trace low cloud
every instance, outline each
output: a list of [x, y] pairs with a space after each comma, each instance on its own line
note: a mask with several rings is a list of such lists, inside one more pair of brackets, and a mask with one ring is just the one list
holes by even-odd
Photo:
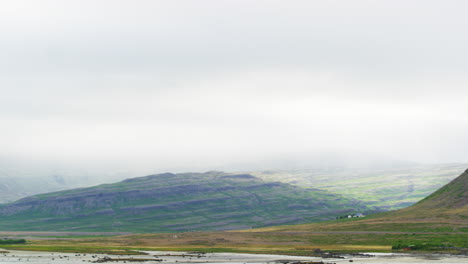
[[466, 71], [468, 37], [462, 33], [468, 22], [463, 12], [467, 3], [460, 1], [439, 2], [428, 1], [380, 3], [335, 1], [320, 4], [306, 1], [280, 2], [214, 1], [159, 3], [152, 1], [80, 1], [69, 7], [58, 1], [16, 1], [2, 4], [0, 24], [1, 42], [0, 80], [1, 156], [55, 163], [88, 163], [117, 164], [122, 167], [139, 167], [149, 170], [231, 168], [243, 169], [244, 164], [273, 164], [271, 160], [320, 160], [320, 156], [360, 156], [364, 159], [375, 157], [423, 162], [466, 162], [468, 156], [461, 146], [468, 144], [468, 122], [464, 115], [468, 97]]

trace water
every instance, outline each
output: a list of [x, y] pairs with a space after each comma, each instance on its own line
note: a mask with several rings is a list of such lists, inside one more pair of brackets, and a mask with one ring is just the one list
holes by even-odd
[[[17, 264], [21, 263], [40, 264], [63, 264], [92, 263], [95, 261], [109, 257], [115, 260], [120, 259], [120, 261], [113, 261], [105, 263], [119, 263], [186, 264], [198, 263], [221, 264], [279, 264], [288, 262], [303, 261], [301, 262], [322, 261], [325, 263], [334, 263], [338, 264], [343, 263], [394, 264], [403, 264], [407, 263], [416, 264], [439, 263], [459, 263], [468, 264], [468, 256], [461, 256], [429, 254], [420, 255], [414, 254], [380, 254], [368, 253], [376, 256], [371, 257], [353, 256], [347, 256], [343, 259], [324, 259], [316, 257], [289, 256], [258, 254], [213, 253], [207, 254], [198, 254], [182, 252], [145, 251], [149, 255], [120, 256], [97, 254], [36, 252], [22, 251], [9, 251], [9, 253], [0, 253], [0, 264]], [[135, 262], [127, 260], [132, 258]], [[162, 259], [162, 261], [155, 261], [158, 259]]]

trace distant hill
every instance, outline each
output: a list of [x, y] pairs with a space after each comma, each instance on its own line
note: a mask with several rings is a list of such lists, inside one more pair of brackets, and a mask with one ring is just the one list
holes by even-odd
[[123, 173], [103, 172], [91, 172], [86, 170], [74, 169], [67, 170], [65, 169], [45, 169], [40, 166], [31, 166], [20, 164], [5, 164], [0, 158], [0, 203], [12, 202], [25, 197], [42, 193], [52, 192], [75, 188], [87, 187], [105, 183], [114, 182], [128, 177], [123, 177]]
[[[370, 206], [385, 210], [394, 210], [409, 206], [424, 198], [451, 180], [455, 178], [458, 172], [466, 168], [468, 164], [440, 164], [430, 165], [407, 163], [393, 163], [389, 166], [365, 166], [361, 167], [333, 166], [317, 166], [307, 169], [296, 170], [292, 169], [286, 170], [252, 171], [235, 172], [241, 174], [250, 174], [269, 182], [282, 182], [302, 187], [327, 190], [333, 193], [340, 194], [348, 198], [359, 200]], [[120, 170], [116, 168], [106, 169], [99, 169], [83, 167], [56, 166], [49, 164], [35, 164], [8, 162], [0, 158], [0, 203], [12, 202], [25, 197], [42, 193], [53, 192], [75, 188], [80, 188], [94, 186], [99, 184], [116, 182], [137, 175], [145, 175], [135, 172]]]
[[294, 224], [333, 219], [337, 215], [353, 212], [363, 212], [368, 209], [359, 202], [326, 191], [315, 189], [306, 189], [280, 182], [266, 182], [249, 174], [229, 174], [221, 172], [202, 173], [161, 174], [129, 179], [116, 183], [31, 196], [5, 205], [0, 206], [0, 229], [11, 231], [116, 231], [139, 232], [167, 232], [244, 229], [285, 224]]
[[463, 170], [468, 167], [468, 164], [456, 163], [452, 164], [410, 164], [391, 167], [363, 167], [353, 168], [337, 167], [310, 169], [306, 170], [272, 171], [248, 172], [253, 175], [261, 178], [267, 181], [278, 181], [300, 186], [312, 187], [326, 190], [359, 200], [370, 206], [375, 206], [387, 210], [392, 210], [404, 208], [414, 204], [434, 192], [448, 182], [454, 179]]
[[464, 221], [468, 222], [468, 169], [458, 177], [449, 183], [427, 197], [416, 204], [410, 207], [389, 213], [386, 217], [387, 219], [404, 220], [417, 220], [446, 219]]
[[412, 206], [403, 209], [381, 213], [358, 219], [351, 219], [330, 221], [322, 223], [301, 225], [281, 226], [264, 229], [258, 229], [254, 231], [398, 231], [449, 232], [468, 232], [468, 170], [465, 170], [462, 174], [441, 188]]

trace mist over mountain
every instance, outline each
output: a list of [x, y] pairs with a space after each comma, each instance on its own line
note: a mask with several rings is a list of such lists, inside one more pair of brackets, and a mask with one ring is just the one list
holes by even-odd
[[[78, 161], [68, 162], [39, 159], [24, 159], [4, 156], [0, 157], [0, 203], [13, 201], [28, 196], [36, 194], [80, 187], [87, 187], [104, 183], [110, 183], [135, 176], [166, 172], [166, 171], [175, 172], [220, 170], [224, 171], [252, 171], [276, 169], [290, 169], [309, 168], [324, 169], [337, 167], [346, 169], [351, 166], [363, 166], [363, 162], [354, 162], [348, 156], [324, 155], [290, 156], [259, 160], [253, 160], [249, 162], [232, 161], [211, 166], [207, 164], [196, 166], [189, 164], [172, 167], [157, 161], [151, 164], [136, 164], [129, 166], [127, 162], [121, 163], [109, 160], [105, 161]], [[384, 159], [374, 161], [371, 166], [382, 167]], [[400, 162], [396, 164], [402, 165], [407, 163]], [[369, 161], [365, 166], [371, 165]]]
[[80, 187], [85, 187], [110, 182], [129, 177], [131, 172], [124, 172], [110, 168], [92, 168], [72, 166], [57, 163], [53, 163], [37, 161], [34, 162], [2, 158], [0, 161], [0, 203], [11, 202], [27, 196], [42, 193], [62, 190]]
[[[110, 0], [93, 1], [85, 0], [65, 4], [57, 0], [3, 1], [0, 7], [0, 32], [2, 47], [0, 51], [0, 132], [0, 156], [31, 162], [64, 164], [90, 171], [125, 171], [134, 176], [165, 172], [221, 170], [225, 171], [312, 168], [316, 166], [341, 166], [351, 160], [372, 161], [373, 157], [422, 163], [467, 162], [468, 128], [465, 114], [468, 95], [466, 69], [468, 40], [462, 33], [468, 26], [465, 11], [468, 5], [465, 1], [373, 1], [356, 0], [352, 1], [219, 1], [213, 0], [175, 2]], [[345, 162], [335, 162], [333, 155], [346, 157]]]
[[[411, 205], [435, 190], [453, 178], [454, 172], [463, 169], [466, 164], [421, 164], [412, 162], [387, 159], [380, 157], [364, 160], [343, 155], [322, 154], [324, 155], [295, 156], [273, 159], [241, 164], [233, 162], [228, 166], [219, 166], [232, 168], [231, 172], [239, 171], [251, 174], [270, 182], [275, 181], [327, 190], [339, 194], [362, 201], [368, 205], [378, 207], [382, 209], [396, 209]], [[113, 163], [93, 164], [88, 163], [74, 164], [53, 163], [42, 161], [28, 161], [3, 157], [0, 161], [0, 203], [11, 202], [27, 196], [43, 193], [114, 182], [141, 175], [165, 172], [161, 171], [164, 166], [159, 163], [142, 167], [128, 167]], [[187, 171], [180, 167], [170, 171], [175, 173]]]
[[431, 164], [422, 164], [402, 163], [389, 166], [346, 167], [335, 167], [295, 170], [272, 170], [251, 172], [252, 174], [265, 180], [274, 181], [279, 181], [296, 185], [318, 188], [341, 194], [361, 201], [370, 206], [375, 206], [387, 210], [393, 210], [407, 207], [415, 203], [424, 198], [456, 177], [458, 173], [468, 167], [467, 163]]
[[466, 220], [468, 217], [468, 168], [463, 173], [450, 182], [412, 206], [390, 213], [385, 217], [396, 221], [407, 220], [438, 221], [446, 219], [448, 221], [456, 221], [466, 224], [465, 228], [468, 228], [468, 221]]

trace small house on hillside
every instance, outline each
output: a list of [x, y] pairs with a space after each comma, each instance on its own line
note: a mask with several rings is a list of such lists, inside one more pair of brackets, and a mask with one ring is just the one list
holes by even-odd
[[358, 213], [354, 214], [350, 214], [341, 216], [337, 216], [336, 219], [343, 219], [350, 218], [365, 217], [365, 215], [361, 213]]

